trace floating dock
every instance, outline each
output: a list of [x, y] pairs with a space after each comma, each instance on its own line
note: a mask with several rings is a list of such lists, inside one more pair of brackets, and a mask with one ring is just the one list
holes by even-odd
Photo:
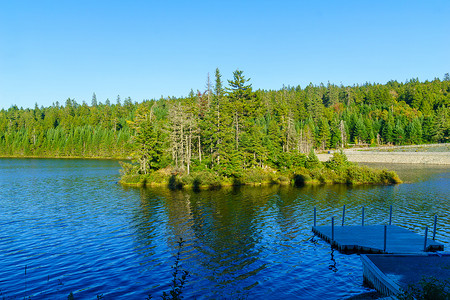
[[361, 255], [361, 259], [363, 266], [363, 272], [364, 282], [368, 284], [384, 295], [389, 296], [393, 296], [397, 295], [407, 288], [409, 284], [416, 284], [425, 277], [432, 277], [438, 280], [448, 280], [450, 277], [450, 254], [431, 254], [391, 255], [378, 254], [374, 255], [368, 255]]
[[[389, 219], [389, 225], [376, 225], [364, 226], [364, 206], [362, 207], [361, 226], [344, 226], [345, 220], [345, 204], [342, 211], [342, 226], [335, 226], [335, 218], [331, 217], [331, 226], [316, 226], [317, 216], [316, 206], [314, 209], [314, 225], [312, 229], [313, 233], [323, 239], [341, 252], [350, 253], [361, 253], [361, 259], [363, 264], [363, 273], [364, 281], [381, 293], [386, 296], [396, 297], [411, 284], [416, 284], [424, 277], [433, 277], [439, 280], [448, 280], [450, 276], [450, 254], [437, 253], [433, 254], [425, 253], [429, 251], [444, 251], [444, 245], [435, 241], [437, 225], [437, 215], [434, 216], [434, 223], [432, 235], [432, 239], [428, 239], [428, 226], [425, 227], [424, 237], [399, 226], [392, 225], [392, 205], [390, 206]], [[379, 253], [366, 255], [362, 253]]]
[[356, 252], [359, 253], [415, 253], [427, 251], [444, 251], [444, 245], [433, 240], [419, 235], [404, 228], [393, 225], [372, 225], [368, 226], [312, 226], [312, 232], [330, 244], [341, 252], [352, 253]]

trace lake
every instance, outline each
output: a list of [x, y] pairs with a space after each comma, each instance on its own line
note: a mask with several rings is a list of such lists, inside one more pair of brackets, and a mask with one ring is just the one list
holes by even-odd
[[145, 299], [150, 294], [156, 299], [169, 290], [180, 237], [185, 241], [180, 256], [181, 268], [190, 272], [182, 295], [186, 298], [210, 299], [281, 299], [285, 298], [318, 299], [344, 299], [371, 290], [363, 286], [362, 267], [358, 254], [345, 255], [331, 249], [330, 245], [313, 236], [311, 229], [313, 222], [313, 208], [317, 207], [318, 226], [328, 224], [332, 215], [340, 221], [342, 206], [346, 205], [346, 225], [356, 225], [361, 223], [361, 207], [365, 206], [365, 224], [386, 224], [389, 219], [389, 206], [393, 205], [393, 223], [424, 235], [425, 226], [433, 227], [434, 214], [438, 214], [438, 229], [436, 239], [450, 249], [450, 173], [447, 167], [393, 166], [408, 183], [394, 186], [307, 186], [300, 188], [281, 186], [226, 188], [216, 191], [172, 191], [162, 188], [143, 189], [123, 187], [117, 183], [119, 164], [115, 161], [99, 160], [27, 159], [0, 159], [0, 297], [7, 299], [30, 297], [34, 299], [66, 299], [71, 291], [77, 299], [95, 299], [97, 295], [103, 295], [103, 299]]

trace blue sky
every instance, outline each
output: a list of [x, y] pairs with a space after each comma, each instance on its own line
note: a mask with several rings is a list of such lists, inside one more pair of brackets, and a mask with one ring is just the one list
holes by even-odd
[[100, 103], [109, 98], [114, 104], [118, 95], [123, 99], [130, 96], [133, 101], [171, 96], [186, 96], [191, 89], [204, 91], [208, 72], [213, 80], [216, 67], [220, 69], [223, 80], [231, 79], [233, 70], [242, 69], [256, 89], [279, 89], [284, 85], [301, 85], [327, 83], [350, 85], [368, 82], [385, 83], [390, 80], [403, 81], [418, 77], [421, 81], [442, 78], [450, 69], [450, 1], [263, 1], [75, 1], [32, 1], [19, 0], [15, 1], [0, 1], [0, 109], [16, 104], [20, 107], [48, 106], [57, 101], [64, 103], [67, 98], [90, 104], [94, 91]]

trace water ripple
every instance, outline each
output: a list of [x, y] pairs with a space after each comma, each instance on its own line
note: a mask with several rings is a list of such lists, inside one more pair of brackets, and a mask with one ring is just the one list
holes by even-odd
[[181, 254], [181, 268], [191, 272], [183, 295], [188, 299], [271, 298], [340, 299], [368, 291], [362, 284], [362, 267], [358, 255], [345, 255], [332, 250], [328, 244], [312, 235], [313, 211], [316, 206], [318, 225], [329, 224], [333, 215], [337, 224], [341, 224], [342, 208], [346, 204], [345, 225], [361, 225], [361, 210], [365, 208], [365, 224], [386, 224], [389, 220], [389, 206], [393, 205], [393, 223], [422, 234], [426, 226], [433, 227], [434, 215], [438, 216], [437, 240], [450, 247], [450, 223], [449, 172], [434, 173], [425, 180], [394, 186], [311, 186], [300, 188], [271, 186], [267, 187], [226, 189], [196, 193], [189, 191], [172, 191], [165, 189], [125, 189], [116, 184], [118, 164], [109, 161], [55, 160], [0, 160], [0, 223], [2, 230], [0, 237], [0, 250], [4, 259], [0, 260], [0, 289], [3, 296], [12, 298], [65, 299], [71, 291], [79, 298], [92, 298], [99, 293], [110, 299], [143, 299], [150, 294], [155, 298], [169, 289], [180, 236], [185, 241]]

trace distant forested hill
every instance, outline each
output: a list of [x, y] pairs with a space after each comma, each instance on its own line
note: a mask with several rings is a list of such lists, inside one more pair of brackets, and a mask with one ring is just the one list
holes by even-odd
[[186, 98], [165, 98], [134, 103], [129, 97], [122, 102], [118, 96], [114, 104], [107, 100], [103, 103], [98, 102], [94, 93], [90, 105], [68, 98], [62, 106], [58, 102], [50, 107], [40, 107], [36, 105], [34, 109], [24, 109], [14, 106], [0, 112], [0, 156], [12, 156], [133, 158], [138, 161], [141, 175], [168, 166], [188, 171], [192, 168], [220, 168], [229, 173], [239, 167], [270, 166], [279, 169], [293, 164], [301, 153], [309, 153], [311, 148], [324, 149], [344, 147], [350, 144], [369, 145], [392, 144], [399, 145], [449, 141], [450, 127], [450, 79], [447, 73], [443, 81], [439, 79], [423, 82], [415, 79], [402, 83], [391, 81], [385, 84], [366, 83], [362, 85], [342, 86], [331, 84], [309, 85], [305, 87], [284, 87], [279, 90], [254, 90], [242, 71], [235, 71], [232, 79], [225, 85], [217, 68], [213, 82], [208, 78], [205, 91], [192, 92]]

